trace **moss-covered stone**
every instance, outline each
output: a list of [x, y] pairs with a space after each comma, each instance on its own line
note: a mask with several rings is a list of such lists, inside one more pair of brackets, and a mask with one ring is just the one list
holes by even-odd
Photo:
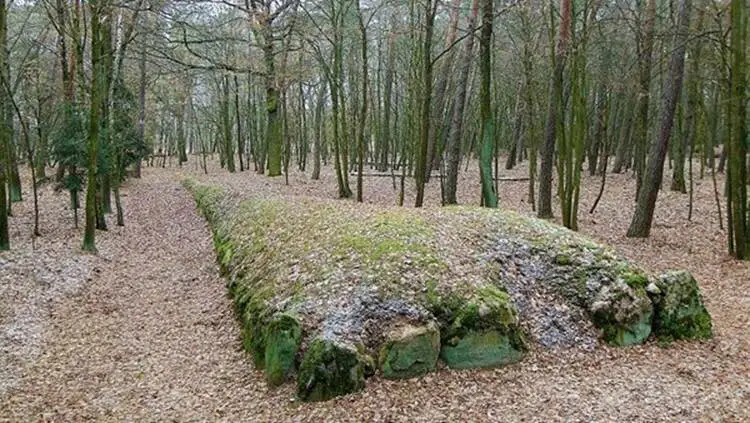
[[274, 311], [267, 305], [267, 300], [272, 297], [272, 291], [269, 286], [254, 291], [247, 288], [241, 291], [243, 293], [235, 297], [235, 303], [241, 310], [242, 336], [244, 349], [251, 353], [256, 367], [260, 369], [265, 368], [266, 346], [266, 333], [265, 329], [271, 320]]
[[377, 366], [374, 358], [364, 350], [364, 347], [360, 344], [357, 349], [358, 349], [360, 361], [362, 364], [364, 377], [367, 378], [374, 376], [377, 369]]
[[697, 339], [708, 338], [712, 337], [712, 323], [711, 318], [702, 301], [697, 283], [690, 273], [685, 271], [667, 272], [656, 280], [654, 286], [649, 286], [649, 294], [654, 304], [655, 315], [654, 320], [654, 332], [656, 336], [663, 340]]
[[519, 348], [512, 342], [511, 337], [496, 330], [486, 330], [484, 331], [471, 331], [447, 344], [444, 344], [441, 350], [441, 358], [452, 368], [459, 369], [495, 367], [520, 361], [525, 351]]
[[558, 265], [564, 266], [571, 265], [572, 263], [572, 259], [570, 255], [564, 253], [560, 253], [555, 256], [555, 263]]
[[603, 340], [610, 344], [620, 346], [624, 346], [643, 343], [648, 337], [651, 332], [651, 320], [653, 308], [645, 290], [641, 288], [633, 288], [620, 277], [615, 282], [602, 288], [597, 295], [590, 308], [593, 323], [602, 330]]
[[327, 339], [317, 338], [310, 344], [300, 365], [297, 380], [297, 396], [304, 401], [323, 401], [338, 396], [359, 391], [364, 388], [364, 365], [359, 353], [355, 347]]
[[639, 290], [645, 289], [649, 282], [647, 276], [644, 272], [639, 269], [635, 269], [631, 267], [626, 269], [622, 272], [621, 277], [626, 283], [629, 287]]
[[473, 297], [467, 301], [455, 296], [449, 296], [430, 305], [441, 323], [441, 358], [452, 368], [494, 367], [520, 360], [526, 350], [525, 342], [516, 311], [507, 293], [489, 285], [478, 289]]
[[295, 364], [296, 355], [300, 345], [302, 337], [302, 329], [299, 320], [294, 316], [284, 313], [280, 313], [273, 316], [265, 329], [265, 334], [264, 338], [265, 344], [265, 360], [264, 360], [267, 383], [272, 386], [277, 386], [283, 383], [285, 379], [293, 369]]
[[408, 378], [423, 375], [428, 372], [434, 370], [440, 351], [440, 335], [438, 327], [433, 321], [423, 325], [402, 324], [390, 331], [386, 336], [386, 341], [381, 349], [379, 359], [381, 372], [385, 378]]

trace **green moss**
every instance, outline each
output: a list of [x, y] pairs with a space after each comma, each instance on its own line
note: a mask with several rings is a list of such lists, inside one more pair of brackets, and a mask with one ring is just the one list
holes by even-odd
[[304, 401], [324, 401], [342, 395], [359, 391], [364, 388], [364, 365], [358, 352], [355, 348], [317, 337], [310, 345], [300, 365], [297, 382], [297, 396]]
[[494, 330], [479, 332], [470, 331], [460, 338], [453, 344], [443, 345], [440, 356], [451, 368], [461, 369], [495, 367], [519, 361], [525, 352], [517, 347], [511, 337]]
[[555, 263], [558, 265], [562, 265], [566, 266], [572, 264], [572, 259], [569, 254], [564, 254], [560, 253], [562, 254], [557, 254], [555, 257]]
[[244, 296], [247, 300], [241, 314], [242, 318], [242, 329], [243, 345], [246, 351], [251, 352], [256, 368], [265, 368], [265, 352], [266, 342], [264, 329], [269, 322], [273, 313], [266, 301], [273, 297], [273, 290], [269, 285], [255, 291], [247, 290]]
[[712, 337], [712, 323], [710, 315], [702, 303], [697, 283], [689, 272], [680, 271], [676, 272], [669, 272], [659, 278], [656, 282], [659, 292], [651, 295], [655, 310], [654, 329], [655, 335], [664, 341], [687, 339], [703, 339]]
[[[251, 199], [237, 202], [218, 187], [204, 186], [191, 181], [184, 181], [212, 229], [217, 260], [242, 322], [243, 343], [259, 367], [265, 368], [270, 385], [281, 383], [294, 369], [302, 339], [301, 322], [284, 313], [303, 300], [334, 292], [348, 292], [356, 284], [372, 284], [381, 298], [393, 298], [412, 305], [415, 300], [430, 310], [439, 323], [439, 331], [399, 336], [389, 335], [375, 360], [364, 351], [329, 340], [312, 341], [300, 365], [298, 389], [300, 399], [319, 400], [361, 389], [363, 377], [379, 367], [385, 377], [412, 377], [434, 369], [438, 354], [454, 368], [495, 366], [520, 360], [527, 348], [514, 305], [506, 292], [494, 285], [478, 286], [483, 281], [499, 281], [508, 264], [485, 259], [502, 240], [529, 248], [521, 260], [533, 260], [557, 296], [588, 311], [607, 342], [623, 346], [641, 342], [648, 336], [652, 322], [658, 322], [660, 339], [676, 339], [710, 336], [711, 321], [698, 295], [664, 294], [652, 300], [659, 303], [653, 318], [646, 293], [649, 277], [610, 250], [560, 226], [516, 214], [461, 206], [423, 215], [418, 211], [357, 206], [356, 221], [342, 203], [327, 203], [312, 199], [281, 200]], [[594, 313], [594, 302], [605, 303], [605, 308]], [[619, 285], [619, 290], [601, 294], [613, 284]], [[461, 263], [458, 269], [448, 267], [447, 263]]]
[[585, 267], [578, 267], [573, 271], [572, 278], [575, 289], [575, 292], [579, 300], [579, 301], [586, 298], [588, 293], [588, 286], [589, 270]]
[[615, 323], [610, 320], [599, 319], [595, 318], [595, 324], [603, 330], [603, 339], [609, 344], [617, 346], [623, 346], [636, 345], [645, 342], [651, 332], [651, 323], [652, 313], [649, 312], [642, 315], [639, 320], [629, 325], [624, 325]]
[[645, 292], [631, 287], [621, 281], [610, 286], [604, 297], [596, 301], [592, 306], [592, 321], [596, 327], [602, 330], [603, 340], [611, 345], [624, 346], [639, 344], [645, 342], [651, 332], [652, 326], [653, 307]]
[[281, 384], [294, 367], [296, 355], [300, 345], [302, 337], [302, 330], [300, 322], [296, 317], [284, 313], [280, 313], [273, 316], [264, 330], [265, 353], [264, 358], [266, 377], [268, 384], [272, 386], [277, 386]]
[[369, 261], [376, 262], [381, 260], [392, 254], [402, 254], [408, 251], [413, 251], [415, 250], [399, 240], [391, 239], [382, 239], [372, 238], [357, 234], [348, 234], [343, 236], [340, 243], [337, 243], [336, 249], [336, 253], [341, 256], [346, 256], [352, 252]]
[[430, 310], [438, 319], [441, 324], [441, 357], [450, 366], [455, 368], [486, 367], [500, 365], [519, 360], [526, 350], [525, 340], [518, 322], [517, 314], [508, 294], [493, 286], [488, 285], [477, 290], [473, 297], [467, 300], [455, 295], [449, 295], [429, 303]]
[[359, 359], [363, 367], [363, 373], [365, 378], [368, 378], [374, 375], [377, 369], [376, 363], [374, 358], [369, 354], [365, 350], [364, 346], [360, 343], [357, 348]]
[[353, 253], [370, 265], [376, 265], [380, 262], [386, 260], [401, 261], [405, 255], [412, 256], [417, 265], [438, 264], [439, 262], [434, 251], [425, 243], [433, 234], [432, 230], [420, 217], [393, 212], [385, 213], [381, 212], [354, 224], [348, 222], [342, 230], [343, 235], [338, 238], [333, 237], [334, 253], [340, 257], [347, 258]]
[[623, 279], [631, 288], [640, 289], [644, 289], [648, 284], [648, 277], [642, 270], [630, 268], [624, 271], [621, 275]]
[[372, 227], [376, 229], [381, 235], [396, 235], [403, 238], [424, 237], [428, 237], [434, 235], [434, 230], [422, 218], [411, 213], [395, 210], [397, 211], [380, 212], [376, 214], [372, 220]]
[[219, 265], [220, 271], [222, 276], [226, 276], [231, 273], [231, 269], [230, 265], [233, 255], [233, 248], [231, 243], [227, 241], [220, 241], [215, 243], [215, 248], [217, 256], [217, 261]]
[[434, 370], [440, 350], [440, 335], [437, 325], [431, 322], [422, 326], [405, 325], [395, 329], [388, 335], [388, 339], [381, 349], [379, 356], [380, 367], [384, 377], [389, 378], [408, 378], [423, 375], [428, 372]]

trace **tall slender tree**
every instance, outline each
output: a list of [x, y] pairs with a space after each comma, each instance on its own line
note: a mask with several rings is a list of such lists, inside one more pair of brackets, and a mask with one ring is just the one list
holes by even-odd
[[491, 53], [493, 10], [493, 0], [482, 0], [482, 24], [480, 36], [480, 72], [481, 76], [480, 97], [480, 110], [482, 142], [480, 153], [480, 175], [483, 206], [493, 208], [497, 207], [498, 201], [491, 167], [492, 151], [495, 140], [495, 122], [491, 105]]
[[673, 126], [676, 107], [679, 100], [683, 81], [686, 44], [689, 34], [689, 28], [692, 0], [680, 0], [677, 22], [673, 39], [673, 47], [668, 70], [662, 91], [663, 99], [663, 105], [661, 115], [660, 131], [651, 144], [649, 150], [648, 161], [642, 185], [638, 192], [636, 208], [629, 228], [627, 232], [627, 237], [647, 237], [651, 229], [656, 202], [663, 177], [664, 163]]
[[109, 38], [104, 35], [108, 28], [106, 19], [109, 0], [91, 0], [90, 5], [91, 37], [91, 68], [89, 125], [88, 130], [88, 176], [85, 213], [85, 230], [82, 248], [86, 251], [96, 251], [95, 240], [96, 221], [97, 159], [99, 145], [101, 109], [105, 86], [105, 59], [103, 55], [107, 47], [103, 43]]
[[[559, 104], [563, 96], [563, 78], [571, 32], [572, 18], [572, 0], [561, 0], [559, 32], [558, 33], [557, 44], [552, 55], [553, 61], [553, 72], [551, 84], [544, 141], [540, 151], [541, 157], [541, 163], [539, 175], [539, 194], [537, 208], [537, 216], [541, 218], [553, 218], [552, 205], [552, 190], [553, 166], [558, 125]], [[554, 12], [550, 9], [551, 17]]]
[[729, 137], [727, 145], [728, 169], [727, 175], [728, 193], [728, 230], [729, 252], [739, 259], [747, 259], [750, 246], [750, 230], [748, 226], [747, 191], [747, 162], [746, 157], [747, 149], [746, 94], [746, 48], [748, 16], [746, 0], [732, 0], [730, 4], [731, 33], [730, 37], [731, 63], [728, 110], [728, 127]]
[[[466, 103], [467, 89], [472, 60], [474, 41], [474, 36], [469, 35], [464, 38], [464, 46], [459, 58], [460, 68], [457, 84], [457, 91], [454, 103], [452, 121], [446, 147], [446, 180], [443, 192], [443, 204], [458, 204], [456, 195], [461, 153], [461, 140], [463, 135], [464, 110]], [[475, 28], [479, 7], [479, 0], [473, 0], [467, 23], [467, 33], [472, 34]]]
[[[8, 219], [8, 211], [6, 186], [7, 182], [6, 153], [8, 149], [9, 139], [7, 128], [4, 122], [0, 122], [0, 250], [8, 250], [10, 246]], [[6, 67], [7, 21], [7, 6], [5, 0], [0, 0], [0, 72], [5, 72]], [[4, 89], [0, 91], [0, 109], [7, 103], [5, 91]]]
[[425, 5], [425, 32], [423, 40], [422, 55], [422, 92], [420, 93], [422, 102], [421, 107], [420, 128], [415, 171], [416, 191], [415, 207], [422, 207], [424, 199], [424, 194], [426, 178], [425, 175], [428, 170], [428, 153], [431, 109], [433, 76], [432, 45], [434, 30], [435, 16], [438, 4], [438, 0], [429, 0]]
[[638, 119], [636, 128], [634, 152], [634, 166], [636, 174], [636, 193], [640, 191], [646, 169], [646, 154], [648, 147], [650, 96], [651, 73], [656, 15], [656, 0], [646, 0], [645, 7], [640, 14], [641, 21], [636, 33], [636, 38], [638, 73]]

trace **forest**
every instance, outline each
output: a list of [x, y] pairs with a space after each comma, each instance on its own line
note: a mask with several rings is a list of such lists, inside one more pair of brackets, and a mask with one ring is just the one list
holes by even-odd
[[750, 420], [750, 249], [748, 68], [750, 3], [746, 0], [0, 0], [0, 352], [0, 421], [156, 420], [371, 421]]

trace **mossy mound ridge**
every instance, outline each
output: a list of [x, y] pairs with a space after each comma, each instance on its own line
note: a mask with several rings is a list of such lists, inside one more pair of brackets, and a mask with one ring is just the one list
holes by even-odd
[[600, 337], [611, 344], [622, 345], [644, 342], [653, 329], [658, 336], [674, 339], [710, 336], [710, 318], [703, 308], [695, 281], [688, 274], [676, 283], [661, 277], [652, 278], [605, 248], [565, 228], [510, 212], [463, 207], [434, 210], [384, 209], [350, 203], [315, 199], [239, 199], [224, 190], [188, 180], [184, 182], [211, 226], [218, 261], [242, 322], [243, 343], [272, 386], [296, 377], [298, 397], [303, 400], [323, 400], [362, 389], [365, 378], [377, 372], [388, 378], [417, 377], [435, 369], [439, 358], [452, 368], [490, 367], [516, 362], [535, 344], [549, 347], [578, 345]]

